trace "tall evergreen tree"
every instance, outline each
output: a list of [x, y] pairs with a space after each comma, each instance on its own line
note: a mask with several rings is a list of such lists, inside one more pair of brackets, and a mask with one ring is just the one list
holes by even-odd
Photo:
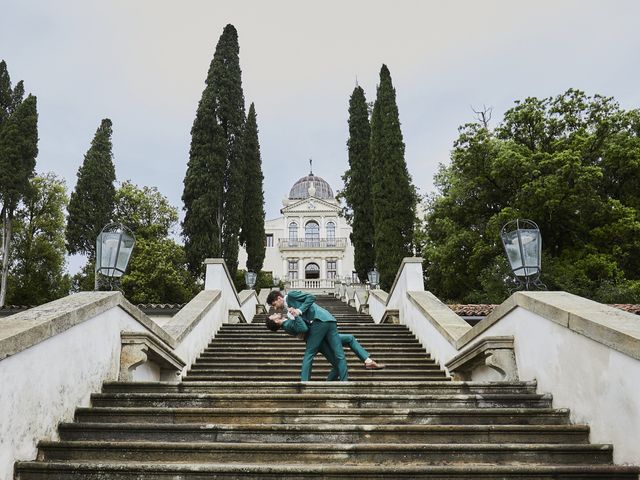
[[103, 119], [95, 134], [90, 147], [85, 155], [84, 160], [77, 173], [78, 180], [74, 190], [71, 194], [68, 209], [66, 240], [68, 253], [72, 254], [81, 253], [89, 256], [90, 260], [95, 259], [96, 239], [102, 228], [112, 220], [114, 208], [115, 188], [114, 183], [116, 178], [112, 150], [112, 123], [110, 119]]
[[185, 253], [190, 271], [199, 278], [203, 274], [203, 260], [208, 257], [220, 257], [222, 253], [221, 241], [224, 186], [225, 142], [222, 130], [216, 120], [213, 97], [208, 84], [200, 101], [191, 132], [192, 137], [190, 149], [190, 156], [185, 177], [182, 199], [184, 203], [185, 216], [182, 225], [182, 234], [185, 240]]
[[240, 241], [245, 246], [247, 253], [247, 269], [256, 272], [261, 270], [264, 262], [265, 252], [265, 236], [264, 223], [265, 213], [264, 208], [263, 177], [255, 107], [251, 102], [248, 114], [243, 139], [243, 151], [245, 168], [244, 185], [243, 220]]
[[35, 96], [29, 95], [24, 101], [19, 104], [0, 126], [0, 201], [2, 206], [0, 212], [3, 225], [3, 253], [2, 276], [0, 284], [0, 306], [4, 304], [6, 293], [6, 286], [9, 264], [9, 253], [12, 236], [12, 223], [17, 206], [30, 189], [29, 180], [33, 175], [38, 151], [37, 112], [37, 101]]
[[361, 281], [367, 280], [367, 273], [375, 266], [375, 254], [373, 246], [374, 233], [373, 214], [373, 207], [371, 193], [371, 175], [370, 142], [371, 128], [369, 123], [368, 110], [364, 90], [358, 85], [352, 93], [349, 104], [349, 138], [347, 142], [349, 158], [349, 168], [343, 176], [345, 187], [342, 193], [351, 212], [352, 233], [351, 238], [355, 251], [354, 255], [355, 269]]
[[242, 134], [245, 120], [244, 99], [242, 88], [238, 38], [236, 28], [229, 24], [225, 28], [219, 40], [207, 76], [205, 89], [200, 102], [192, 130], [192, 139], [189, 162], [184, 184], [183, 200], [185, 204], [185, 220], [183, 224], [183, 233], [190, 269], [197, 274], [202, 274], [202, 261], [208, 256], [223, 256], [231, 274], [236, 275], [239, 237], [242, 222], [243, 178]]
[[380, 82], [377, 89], [377, 96], [371, 117], [371, 149], [372, 195], [374, 207], [374, 241], [377, 267], [380, 272], [381, 289], [390, 289], [403, 257], [412, 255], [413, 230], [415, 215], [416, 193], [409, 174], [404, 157], [404, 145], [400, 124], [395, 92], [387, 65], [383, 65], [380, 72]]

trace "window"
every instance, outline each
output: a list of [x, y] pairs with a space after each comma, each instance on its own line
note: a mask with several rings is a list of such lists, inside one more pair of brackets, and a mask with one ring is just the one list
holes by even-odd
[[320, 269], [317, 263], [310, 263], [306, 265], [305, 270], [305, 279], [319, 279], [320, 277]]
[[298, 226], [296, 222], [293, 222], [289, 224], [289, 246], [297, 246]]
[[319, 246], [320, 236], [320, 232], [319, 225], [316, 221], [310, 220], [312, 221], [307, 222], [305, 226], [305, 242], [306, 246]]
[[327, 246], [332, 247], [336, 245], [335, 237], [336, 229], [335, 223], [334, 223], [330, 221], [326, 224], [327, 240]]
[[332, 279], [333, 279], [337, 278], [337, 260], [333, 259], [329, 259], [328, 261], [327, 259], [327, 278]]
[[265, 241], [265, 246], [268, 247], [273, 247], [274, 245], [274, 238], [273, 234], [266, 234]]
[[296, 260], [289, 260], [288, 263], [288, 276], [289, 280], [294, 280], [298, 279], [298, 261]]

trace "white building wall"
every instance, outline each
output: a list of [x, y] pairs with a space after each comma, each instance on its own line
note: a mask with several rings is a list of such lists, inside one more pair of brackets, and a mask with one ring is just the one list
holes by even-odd
[[[288, 273], [288, 263], [289, 259], [298, 261], [298, 278], [302, 280], [305, 276], [305, 266], [312, 262], [317, 264], [320, 268], [320, 279], [327, 279], [327, 259], [337, 259], [337, 276], [341, 278], [352, 275], [354, 268], [354, 249], [350, 242], [350, 235], [352, 230], [344, 218], [339, 215], [341, 209], [336, 199], [326, 199], [308, 198], [303, 200], [283, 200], [283, 216], [265, 221], [265, 235], [273, 234], [273, 246], [266, 246], [263, 271], [271, 271], [274, 276], [285, 279]], [[332, 221], [335, 225], [335, 237], [338, 243], [345, 240], [347, 245], [335, 248], [285, 249], [279, 249], [280, 240], [289, 240], [289, 225], [294, 221], [297, 225], [297, 239], [301, 240], [305, 239], [305, 226], [310, 220], [318, 223], [320, 230], [320, 240], [327, 239], [327, 224]], [[246, 269], [247, 253], [241, 245], [239, 253], [239, 269]]]

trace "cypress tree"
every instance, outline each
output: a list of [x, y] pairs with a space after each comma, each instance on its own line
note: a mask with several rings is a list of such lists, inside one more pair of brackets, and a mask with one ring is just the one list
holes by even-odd
[[343, 195], [349, 208], [352, 212], [352, 231], [351, 238], [355, 251], [354, 255], [355, 269], [361, 281], [367, 280], [367, 273], [375, 266], [375, 253], [373, 247], [374, 232], [373, 215], [373, 207], [371, 193], [370, 127], [366, 100], [364, 90], [358, 85], [352, 93], [349, 104], [349, 138], [347, 142], [349, 161], [349, 168], [343, 177], [345, 184]]
[[241, 244], [245, 246], [247, 253], [247, 269], [256, 272], [261, 270], [264, 262], [265, 252], [264, 208], [263, 177], [261, 166], [261, 159], [255, 108], [252, 102], [248, 114], [243, 139], [243, 150], [245, 170], [243, 217], [241, 236]]
[[0, 212], [3, 225], [3, 252], [2, 275], [0, 286], [0, 306], [4, 304], [6, 293], [6, 285], [9, 263], [9, 248], [12, 236], [12, 223], [18, 203], [23, 199], [30, 189], [29, 180], [33, 176], [38, 152], [37, 111], [37, 101], [35, 96], [29, 95], [24, 101], [19, 104], [11, 114], [7, 116], [0, 128], [0, 201], [2, 206]]
[[71, 194], [68, 209], [66, 237], [67, 250], [71, 254], [81, 253], [89, 256], [90, 260], [95, 259], [96, 238], [104, 226], [112, 220], [114, 208], [115, 190], [114, 182], [116, 178], [112, 150], [112, 123], [110, 119], [103, 119], [95, 134], [90, 147], [84, 157], [83, 163], [79, 168], [77, 175], [78, 179], [74, 190]]
[[182, 234], [185, 240], [185, 252], [190, 271], [199, 278], [203, 272], [203, 260], [208, 257], [220, 257], [222, 252], [221, 244], [223, 196], [224, 192], [224, 176], [225, 142], [222, 130], [216, 120], [214, 103], [211, 88], [207, 85], [200, 101], [191, 132], [192, 136], [189, 159], [182, 198], [184, 205], [185, 215], [182, 225]]
[[381, 288], [388, 290], [391, 286], [403, 258], [411, 255], [412, 250], [416, 195], [404, 158], [404, 145], [400, 124], [395, 92], [388, 68], [383, 64], [380, 73], [380, 82], [377, 88], [377, 96], [372, 113], [371, 128], [372, 195], [374, 207], [374, 239], [376, 263], [380, 273]]
[[238, 37], [235, 27], [229, 24], [225, 27], [219, 40], [209, 69], [203, 94], [192, 130], [192, 141], [188, 168], [184, 183], [185, 220], [183, 224], [183, 233], [190, 269], [199, 276], [202, 272], [201, 262], [208, 256], [217, 257], [222, 255], [232, 276], [236, 273], [240, 230], [242, 225], [243, 179], [242, 133], [245, 119], [244, 98], [242, 89]]

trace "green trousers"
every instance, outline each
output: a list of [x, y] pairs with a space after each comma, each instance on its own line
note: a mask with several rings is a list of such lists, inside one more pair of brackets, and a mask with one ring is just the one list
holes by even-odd
[[[361, 345], [357, 340], [353, 334], [339, 334], [343, 347], [347, 347], [352, 350], [354, 354], [358, 357], [360, 361], [364, 362], [369, 356], [368, 352]], [[332, 351], [328, 350], [326, 354], [321, 347], [320, 351], [328, 360], [333, 366], [327, 378], [327, 381], [333, 381], [339, 379], [339, 374], [338, 369], [335, 364], [335, 359], [330, 359], [329, 356], [332, 355]]]
[[301, 370], [301, 381], [309, 381], [311, 376], [314, 357], [320, 351], [333, 366], [332, 371], [328, 377], [332, 377], [333, 370], [336, 370], [335, 378], [328, 378], [328, 380], [334, 380], [338, 379], [342, 381], [348, 380], [348, 372], [345, 355], [342, 345], [342, 341], [338, 332], [336, 322], [324, 321], [315, 320], [310, 326], [307, 335], [306, 347]]

